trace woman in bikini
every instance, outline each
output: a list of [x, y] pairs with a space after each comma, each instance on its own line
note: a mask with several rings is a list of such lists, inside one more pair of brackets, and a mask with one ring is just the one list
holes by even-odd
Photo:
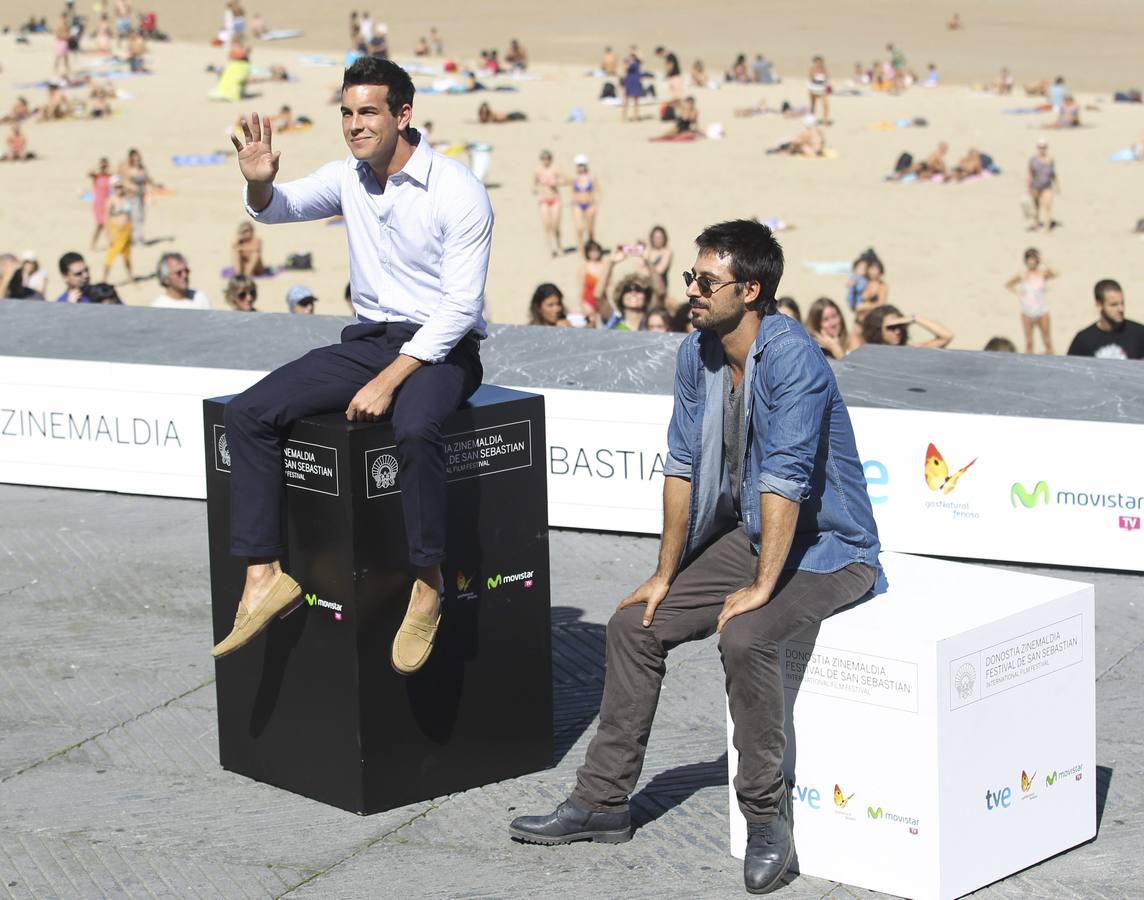
[[65, 12], [60, 15], [53, 30], [54, 38], [53, 49], [54, 53], [53, 66], [53, 75], [61, 70], [66, 77], [70, 75], [69, 45], [70, 33], [70, 26], [67, 13]]
[[813, 59], [808, 75], [809, 105], [809, 111], [812, 115], [816, 113], [818, 102], [821, 101], [822, 111], [820, 119], [823, 125], [829, 125], [829, 96], [831, 89], [823, 57], [817, 54]]
[[1042, 265], [1039, 250], [1031, 247], [1024, 252], [1024, 270], [1011, 278], [1006, 284], [1006, 288], [1018, 295], [1020, 302], [1020, 316], [1026, 344], [1026, 353], [1030, 354], [1034, 353], [1034, 328], [1040, 331], [1045, 354], [1050, 356], [1053, 352], [1050, 331], [1050, 317], [1046, 294], [1047, 281], [1058, 276], [1056, 272]]
[[565, 181], [554, 163], [552, 155], [547, 149], [540, 154], [540, 161], [535, 170], [533, 192], [538, 195], [538, 201], [541, 219], [545, 234], [545, 240], [554, 258], [564, 252], [560, 236], [561, 202], [559, 187]]
[[581, 153], [574, 160], [576, 174], [571, 182], [573, 201], [572, 213], [577, 234], [577, 247], [584, 248], [586, 241], [594, 241], [594, 228], [598, 210], [598, 200], [599, 186], [598, 182], [589, 171], [589, 158]]
[[144, 244], [145, 205], [148, 188], [161, 190], [162, 186], [154, 181], [143, 163], [140, 152], [133, 148], [128, 151], [127, 159], [120, 164], [118, 173], [120, 181], [125, 187], [126, 195], [130, 201], [132, 228], [132, 242]]
[[266, 270], [262, 260], [262, 241], [255, 236], [252, 223], [245, 221], [239, 225], [235, 242], [232, 246], [233, 264], [236, 276], [244, 276], [250, 278], [264, 274]]
[[854, 311], [855, 329], [850, 338], [850, 350], [857, 349], [863, 342], [863, 324], [866, 318], [874, 309], [886, 305], [888, 301], [888, 286], [884, 277], [884, 266], [880, 259], [874, 258], [867, 261], [866, 274], [867, 281]]
[[92, 182], [92, 206], [95, 223], [95, 227], [90, 248], [95, 249], [99, 237], [106, 225], [108, 204], [111, 190], [111, 176], [109, 161], [105, 156], [98, 161], [97, 168], [88, 174]]

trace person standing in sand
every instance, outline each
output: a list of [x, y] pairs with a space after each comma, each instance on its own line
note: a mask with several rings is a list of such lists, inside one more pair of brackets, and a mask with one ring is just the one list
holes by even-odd
[[66, 76], [70, 75], [69, 41], [70, 35], [70, 26], [67, 13], [63, 12], [59, 17], [53, 30], [54, 39], [53, 48], [53, 75], [61, 71]]
[[808, 75], [809, 105], [809, 114], [815, 115], [820, 100], [822, 109], [820, 120], [823, 125], [829, 125], [829, 96], [831, 92], [828, 74], [825, 67], [824, 58], [820, 55], [815, 55], [813, 59]]
[[351, 295], [358, 322], [344, 329], [341, 343], [316, 349], [273, 372], [226, 405], [225, 427], [232, 460], [231, 553], [246, 560], [246, 580], [231, 633], [211, 651], [216, 658], [237, 651], [276, 619], [301, 604], [301, 588], [282, 568], [282, 449], [295, 421], [307, 415], [344, 409], [347, 422], [374, 422], [391, 415], [402, 482], [401, 501], [408, 544], [411, 588], [407, 611], [391, 647], [391, 665], [402, 675], [418, 671], [431, 655], [441, 616], [442, 566], [446, 553], [447, 500], [443, 423], [482, 383], [479, 343], [485, 337], [484, 290], [492, 239], [493, 213], [485, 187], [464, 164], [437, 153], [412, 125], [414, 86], [406, 70], [387, 60], [365, 56], [344, 71], [341, 100], [341, 131], [350, 154], [300, 179], [276, 186], [280, 154], [272, 148], [272, 125], [255, 114], [232, 139], [246, 186], [245, 207], [252, 218], [270, 225], [344, 216], [349, 247]]
[[146, 195], [148, 188], [162, 188], [151, 177], [138, 150], [133, 148], [128, 151], [127, 159], [120, 164], [118, 174], [125, 187], [126, 195], [131, 201], [132, 235], [132, 243], [146, 244], [144, 232]]
[[108, 205], [111, 189], [112, 178], [109, 161], [106, 157], [100, 157], [96, 169], [88, 174], [92, 182], [92, 206], [95, 223], [95, 229], [92, 237], [91, 248], [95, 250], [98, 239], [106, 224]]
[[622, 121], [629, 121], [628, 111], [630, 102], [632, 110], [632, 120], [638, 121], [640, 117], [639, 112], [639, 102], [643, 95], [642, 78], [642, 65], [637, 48], [633, 45], [625, 62], [625, 70], [622, 83], [623, 99], [621, 117]]
[[595, 223], [598, 211], [599, 187], [598, 179], [589, 171], [589, 158], [583, 154], [578, 154], [574, 160], [576, 174], [571, 181], [571, 191], [573, 195], [572, 213], [577, 234], [577, 249], [583, 249], [586, 245], [586, 241], [593, 241], [595, 236]]
[[1021, 322], [1026, 344], [1025, 352], [1031, 355], [1034, 351], [1034, 327], [1040, 331], [1045, 355], [1052, 355], [1053, 351], [1050, 330], [1050, 318], [1046, 292], [1047, 281], [1057, 277], [1057, 273], [1051, 269], [1042, 265], [1040, 253], [1036, 248], [1029, 247], [1024, 253], [1024, 270], [1011, 278], [1006, 284], [1006, 288], [1019, 296], [1021, 309]]
[[1029, 159], [1027, 188], [1032, 201], [1031, 216], [1033, 223], [1028, 230], [1035, 231], [1042, 228], [1049, 232], [1056, 224], [1052, 217], [1052, 207], [1055, 194], [1059, 193], [1059, 183], [1055, 169], [1055, 161], [1049, 152], [1047, 140], [1039, 139], [1037, 143], [1037, 153]]
[[122, 257], [129, 280], [133, 282], [134, 278], [131, 262], [132, 226], [131, 210], [132, 202], [126, 191], [123, 182], [119, 179], [113, 179], [113, 193], [107, 205], [106, 221], [109, 243], [105, 259], [105, 266], [102, 281], [109, 284], [111, 268], [116, 258]]
[[539, 162], [534, 172], [533, 192], [537, 194], [541, 220], [545, 232], [544, 237], [552, 256], [557, 257], [563, 252], [563, 248], [560, 234], [561, 200], [559, 189], [565, 180], [553, 161], [551, 151], [543, 150], [540, 155]]

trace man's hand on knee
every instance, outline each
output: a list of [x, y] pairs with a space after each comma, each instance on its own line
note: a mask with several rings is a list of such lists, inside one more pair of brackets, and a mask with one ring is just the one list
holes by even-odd
[[657, 575], [653, 575], [622, 600], [617, 608], [617, 611], [636, 604], [643, 603], [647, 605], [643, 618], [643, 624], [646, 628], [651, 625], [656, 609], [667, 595], [671, 584], [668, 580]]
[[382, 380], [382, 376], [377, 376], [360, 389], [351, 401], [346, 411], [346, 419], [351, 422], [361, 422], [376, 421], [389, 412], [392, 406], [394, 393], [387, 383]]
[[735, 591], [727, 596], [717, 621], [716, 631], [721, 633], [727, 622], [735, 616], [760, 608], [768, 603], [771, 598], [770, 590], [762, 590], [753, 584]]

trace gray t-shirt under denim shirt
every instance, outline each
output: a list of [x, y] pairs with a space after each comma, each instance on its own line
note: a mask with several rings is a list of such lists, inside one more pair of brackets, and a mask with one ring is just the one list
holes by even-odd
[[741, 487], [744, 450], [742, 445], [744, 418], [744, 406], [743, 397], [748, 387], [742, 380], [737, 388], [733, 388], [733, 379], [730, 365], [723, 368], [723, 427], [724, 459], [730, 480], [734, 510], [737, 517], [741, 518]]

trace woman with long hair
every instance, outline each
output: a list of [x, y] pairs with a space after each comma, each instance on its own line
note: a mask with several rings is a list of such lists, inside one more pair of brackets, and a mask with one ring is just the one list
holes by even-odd
[[529, 324], [540, 326], [570, 326], [563, 300], [563, 294], [557, 286], [551, 283], [542, 283], [536, 288], [530, 302], [529, 313]]
[[849, 337], [847, 326], [840, 307], [830, 298], [820, 296], [810, 307], [807, 313], [805, 322], [807, 330], [823, 350], [825, 354], [834, 359], [842, 359], [848, 351]]

